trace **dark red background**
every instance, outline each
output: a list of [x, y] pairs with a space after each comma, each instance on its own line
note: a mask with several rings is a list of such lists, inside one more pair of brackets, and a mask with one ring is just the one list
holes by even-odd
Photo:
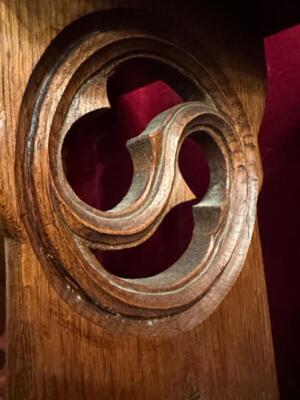
[[[269, 37], [265, 41], [268, 76], [268, 90], [265, 113], [259, 139], [264, 171], [264, 182], [258, 205], [258, 212], [268, 291], [273, 334], [280, 387], [282, 399], [293, 400], [300, 399], [300, 384], [299, 380], [300, 362], [300, 245], [299, 238], [300, 214], [299, 210], [300, 198], [300, 117], [300, 25]], [[161, 111], [181, 102], [180, 96], [164, 83], [158, 70], [144, 66], [138, 70], [128, 69], [111, 83], [109, 88], [112, 112], [103, 114], [96, 113], [86, 117], [75, 125], [67, 142], [68, 179], [79, 196], [92, 206], [105, 210], [117, 204], [127, 191], [132, 177], [132, 163], [125, 145], [127, 139], [140, 133], [151, 119]], [[185, 250], [192, 234], [193, 224], [190, 203], [178, 206], [171, 211], [152, 238], [137, 248], [105, 253], [96, 252], [97, 256], [110, 271], [121, 276], [140, 277], [155, 274], [171, 265]], [[183, 175], [200, 200], [208, 186], [209, 174], [205, 160], [198, 146], [189, 138], [184, 144], [180, 154], [180, 165]]]
[[[130, 185], [133, 169], [130, 155], [126, 147], [126, 141], [142, 132], [153, 117], [165, 110], [182, 102], [181, 97], [161, 79], [165, 73], [160, 65], [149, 61], [143, 62], [136, 61], [121, 68], [108, 83], [108, 92], [112, 110], [104, 113], [96, 112], [80, 119], [73, 127], [65, 143], [68, 155], [66, 159], [68, 180], [79, 197], [92, 206], [102, 210], [110, 209], [118, 203], [126, 193]], [[192, 202], [179, 205], [171, 210], [165, 218], [153, 236], [142, 244], [134, 248], [117, 251], [95, 252], [96, 256], [109, 271], [122, 277], [135, 278], [154, 275], [169, 267], [184, 253], [191, 239], [194, 224], [191, 205]], [[179, 161], [180, 168], [184, 177], [198, 199], [204, 196], [209, 182], [209, 170], [205, 159], [198, 144], [188, 137], [184, 142], [180, 150]]]
[[300, 25], [269, 37], [265, 41], [265, 46], [268, 76], [266, 109], [259, 138], [264, 171], [264, 181], [258, 205], [258, 214], [268, 291], [274, 343], [282, 399], [293, 400], [300, 399], [300, 246], [299, 242], [300, 214], [300, 182], [299, 178], [300, 170]]

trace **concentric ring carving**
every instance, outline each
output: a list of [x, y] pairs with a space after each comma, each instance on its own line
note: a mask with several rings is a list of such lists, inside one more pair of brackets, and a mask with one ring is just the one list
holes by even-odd
[[[80, 314], [116, 332], [131, 334], [166, 335], [190, 328], [204, 319], [217, 307], [236, 279], [246, 255], [254, 224], [258, 181], [255, 141], [238, 100], [220, 71], [184, 49], [154, 26], [142, 30], [135, 16], [128, 20], [129, 29], [122, 26], [122, 14], [104, 13], [86, 17], [88, 28], [78, 34], [81, 23], [75, 23], [60, 35], [47, 52], [34, 72], [25, 95], [21, 114], [17, 146], [23, 152], [16, 166], [22, 216], [31, 242], [51, 281], [62, 297]], [[63, 172], [62, 149], [64, 138], [73, 124], [84, 115], [93, 111], [110, 107], [107, 95], [107, 81], [119, 65], [132, 58], [154, 59], [173, 68], [184, 83], [171, 82], [183, 95], [186, 102], [170, 109], [154, 118], [143, 133], [127, 143], [134, 165], [134, 175], [131, 187], [122, 201], [113, 209], [105, 212], [93, 209], [78, 198], [69, 185]], [[206, 154], [211, 173], [210, 187], [204, 199], [193, 207], [195, 226], [192, 240], [186, 252], [173, 266], [156, 276], [137, 280], [126, 280], [112, 275], [101, 266], [88, 248], [97, 248], [114, 250], [138, 245], [151, 236], [172, 207], [194, 196], [181, 175], [177, 161], [181, 143], [189, 135], [199, 142]]]

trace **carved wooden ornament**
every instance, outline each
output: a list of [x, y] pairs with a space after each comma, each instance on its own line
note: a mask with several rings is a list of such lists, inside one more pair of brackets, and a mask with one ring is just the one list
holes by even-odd
[[[19, 207], [28, 236], [51, 282], [68, 304], [83, 316], [115, 332], [161, 336], [192, 328], [210, 315], [222, 300], [236, 279], [246, 256], [254, 225], [257, 194], [259, 187], [259, 170], [256, 151], [256, 139], [250, 129], [238, 98], [215, 63], [200, 48], [192, 56], [187, 46], [153, 22], [143, 27], [137, 15], [130, 15], [132, 30], [122, 29], [122, 13], [110, 13], [89, 15], [67, 27], [50, 46], [33, 73], [24, 97], [18, 129], [16, 170]], [[62, 148], [65, 136], [76, 121], [89, 112], [110, 107], [106, 89], [108, 80], [121, 65], [136, 58], [155, 60], [173, 70], [169, 83], [179, 92], [186, 102], [170, 109], [154, 118], [143, 133], [127, 142], [134, 166], [134, 177], [128, 193], [115, 208], [104, 212], [90, 207], [77, 197], [66, 180], [63, 167]], [[177, 160], [181, 144], [189, 134], [200, 143], [206, 155], [210, 170], [210, 186], [204, 198], [193, 207], [195, 226], [191, 243], [181, 258], [167, 270], [155, 276], [141, 279], [123, 279], [113, 275], [103, 268], [90, 250], [94, 248], [115, 250], [138, 245], [150, 237], [171, 208], [194, 197], [181, 175]]]

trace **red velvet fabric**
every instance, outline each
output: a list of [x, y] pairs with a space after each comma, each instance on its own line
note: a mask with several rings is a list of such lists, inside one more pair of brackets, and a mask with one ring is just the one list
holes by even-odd
[[275, 350], [282, 399], [291, 400], [300, 399], [300, 250], [299, 241], [300, 213], [299, 209], [300, 201], [300, 181], [298, 175], [300, 171], [300, 25], [269, 37], [265, 40], [265, 44], [268, 78], [266, 108], [259, 138], [264, 171], [264, 181], [258, 205], [258, 214], [267, 284]]

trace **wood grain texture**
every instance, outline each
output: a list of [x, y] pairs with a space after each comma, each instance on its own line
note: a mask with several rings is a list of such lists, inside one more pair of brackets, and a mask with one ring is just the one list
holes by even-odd
[[[244, 268], [232, 290], [214, 314], [194, 329], [170, 338], [157, 338], [115, 335], [81, 317], [66, 304], [52, 287], [25, 234], [16, 200], [15, 187], [15, 139], [21, 102], [28, 81], [34, 67], [50, 42], [63, 27], [80, 16], [96, 10], [121, 6], [118, 2], [77, 1], [70, 3], [64, 0], [52, 2], [46, 9], [39, 1], [22, 2], [16, 1], [3, 2], [0, 7], [1, 27], [5, 56], [1, 61], [1, 111], [2, 121], [1, 144], [6, 153], [1, 162], [1, 210], [4, 232], [13, 237], [5, 240], [8, 290], [7, 303], [9, 345], [7, 368], [9, 375], [7, 394], [8, 399], [116, 399], [261, 399], [278, 399], [273, 353], [258, 231], [256, 229]], [[242, 103], [255, 135], [258, 130], [263, 109], [264, 91], [263, 57], [259, 43], [246, 36], [237, 35], [234, 27], [224, 21], [215, 29], [219, 17], [214, 14], [204, 15], [211, 10], [178, 6], [166, 7], [157, 2], [145, 2], [142, 6], [178, 22], [178, 12], [183, 20], [186, 30], [208, 50], [224, 72]], [[137, 5], [141, 6], [141, 2], [121, 2], [123, 7]]]

